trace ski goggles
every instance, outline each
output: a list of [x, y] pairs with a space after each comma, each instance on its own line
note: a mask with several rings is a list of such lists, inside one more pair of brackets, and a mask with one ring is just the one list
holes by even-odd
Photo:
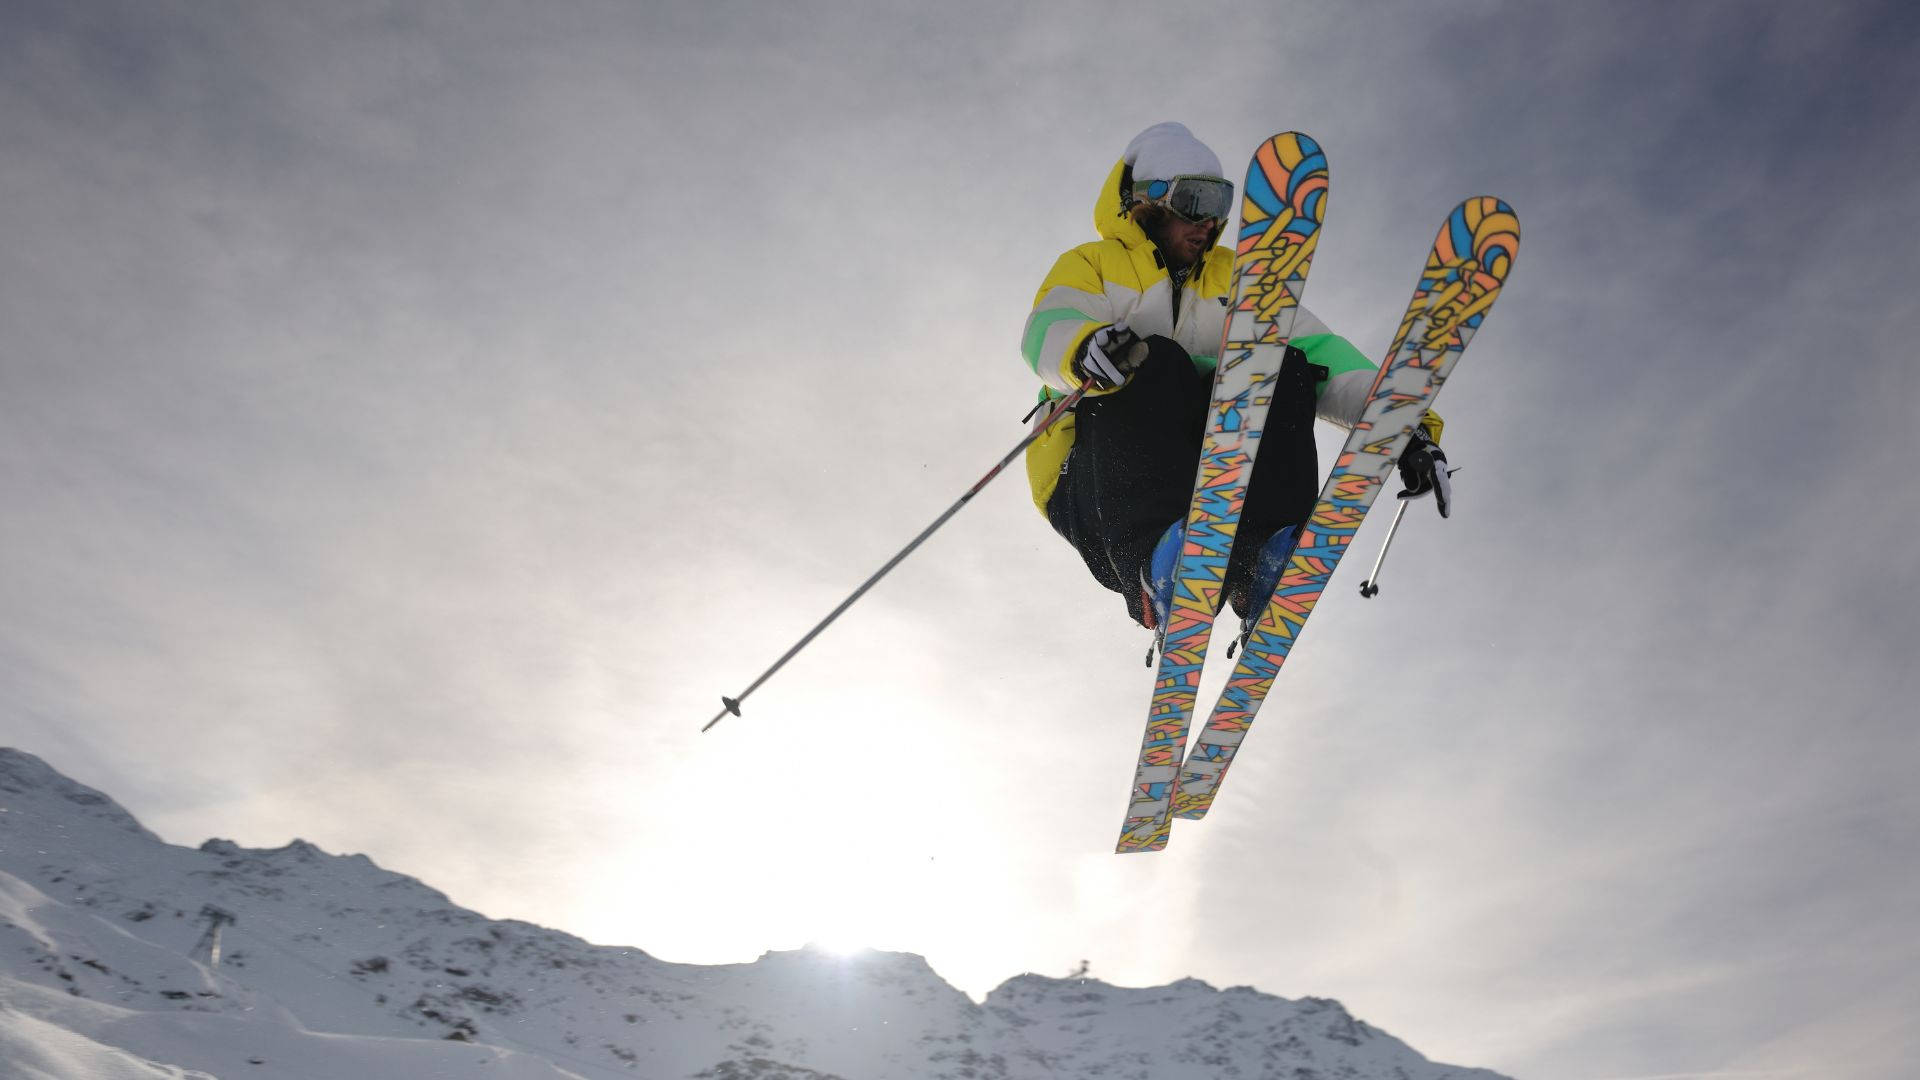
[[1178, 176], [1168, 180], [1154, 180], [1137, 189], [1135, 194], [1148, 202], [1166, 207], [1185, 220], [1198, 224], [1213, 220], [1224, 222], [1230, 214], [1234, 189], [1230, 182], [1216, 177], [1194, 176]]

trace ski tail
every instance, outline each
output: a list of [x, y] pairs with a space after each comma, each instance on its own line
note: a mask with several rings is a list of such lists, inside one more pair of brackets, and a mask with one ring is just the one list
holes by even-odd
[[1349, 436], [1272, 595], [1241, 648], [1239, 661], [1174, 784], [1175, 816], [1196, 820], [1207, 813], [1273, 682], [1364, 517], [1393, 469], [1408, 437], [1498, 298], [1518, 249], [1519, 221], [1512, 208], [1497, 198], [1481, 196], [1465, 200], [1450, 213], [1438, 233], [1360, 421]]

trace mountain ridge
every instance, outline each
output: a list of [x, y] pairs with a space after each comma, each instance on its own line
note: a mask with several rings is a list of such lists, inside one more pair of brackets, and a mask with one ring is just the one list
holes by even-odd
[[334, 855], [304, 841], [255, 850], [216, 837], [193, 849], [164, 843], [107, 795], [70, 779], [29, 753], [0, 747], [0, 1062], [10, 1053], [58, 1057], [46, 1032], [59, 1029], [91, 1047], [87, 1077], [100, 1076], [100, 1054], [127, 1056], [126, 1077], [228, 1075], [395, 1077], [488, 1075], [530, 1080], [643, 1076], [695, 1080], [1036, 1080], [1066, 1076], [1124, 1080], [1284, 1076], [1296, 1080], [1502, 1080], [1490, 1071], [1436, 1064], [1327, 999], [1287, 1000], [1245, 986], [1219, 990], [1196, 978], [1148, 988], [1117, 987], [1090, 978], [1013, 975], [976, 1004], [913, 953], [871, 951], [847, 957], [810, 949], [767, 952], [751, 963], [707, 966], [664, 962], [637, 948], [601, 945], [529, 922], [490, 919], [455, 904], [436, 889], [361, 855]]

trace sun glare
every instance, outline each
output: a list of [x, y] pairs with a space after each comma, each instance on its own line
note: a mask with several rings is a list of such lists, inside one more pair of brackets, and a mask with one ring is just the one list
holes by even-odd
[[811, 948], [838, 957], [849, 957], [872, 950], [866, 942], [841, 934], [834, 934], [815, 939], [809, 944]]

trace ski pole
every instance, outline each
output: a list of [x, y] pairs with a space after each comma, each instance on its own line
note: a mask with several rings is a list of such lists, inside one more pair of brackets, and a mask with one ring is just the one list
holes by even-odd
[[[1360, 591], [1363, 598], [1370, 598], [1379, 592], [1377, 581], [1379, 569], [1383, 563], [1401, 519], [1410, 504], [1406, 499], [1407, 492], [1402, 492], [1402, 500], [1391, 524], [1380, 553], [1367, 580], [1361, 582]], [[1451, 476], [1461, 470], [1457, 467], [1447, 470], [1447, 476]]]
[[1402, 518], [1411, 502], [1402, 500], [1391, 524], [1380, 553], [1367, 579], [1361, 583], [1360, 593], [1363, 598], [1370, 598], [1378, 593], [1377, 577], [1393, 538]]
[[1013, 460], [1082, 398], [1087, 389], [1083, 386], [1067, 396], [1025, 437], [952, 505], [862, 584], [745, 689], [734, 697], [722, 696], [723, 709], [700, 730], [704, 733], [728, 715], [741, 716], [740, 706], [743, 701], [803, 649], [872, 587], [950, 519]]

